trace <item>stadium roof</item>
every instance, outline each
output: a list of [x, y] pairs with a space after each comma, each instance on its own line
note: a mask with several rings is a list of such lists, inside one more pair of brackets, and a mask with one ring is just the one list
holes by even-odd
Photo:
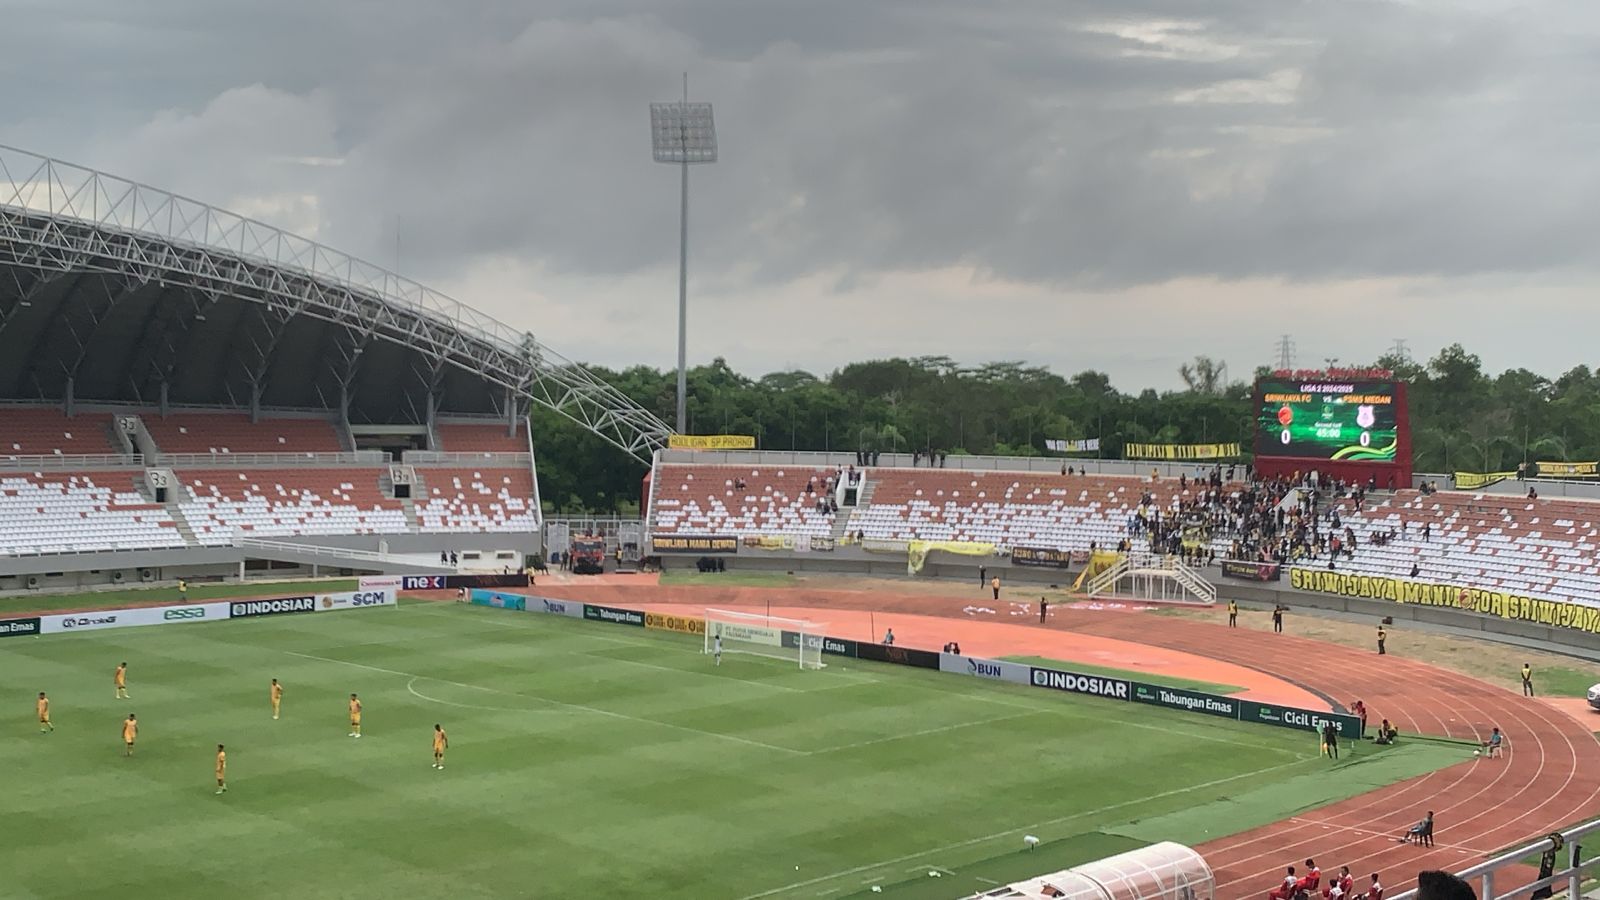
[[396, 273], [254, 220], [134, 182], [0, 144], [0, 399], [21, 400], [345, 409], [352, 423], [422, 423], [428, 410], [467, 413], [525, 412], [530, 402], [550, 407], [642, 460], [665, 443], [670, 427], [587, 370], [504, 323]]

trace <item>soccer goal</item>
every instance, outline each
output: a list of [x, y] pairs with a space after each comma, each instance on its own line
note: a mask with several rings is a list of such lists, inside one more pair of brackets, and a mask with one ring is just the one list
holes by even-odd
[[824, 667], [821, 657], [823, 643], [822, 624], [803, 620], [724, 610], [706, 609], [704, 653], [713, 653], [717, 638], [721, 637], [721, 648], [723, 653], [744, 653], [797, 662], [803, 669], [819, 669]]

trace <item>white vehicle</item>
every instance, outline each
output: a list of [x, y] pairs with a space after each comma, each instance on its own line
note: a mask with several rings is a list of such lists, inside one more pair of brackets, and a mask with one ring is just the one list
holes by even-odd
[[1587, 694], [1587, 702], [1593, 709], [1600, 710], [1600, 684], [1596, 684], [1588, 689]]

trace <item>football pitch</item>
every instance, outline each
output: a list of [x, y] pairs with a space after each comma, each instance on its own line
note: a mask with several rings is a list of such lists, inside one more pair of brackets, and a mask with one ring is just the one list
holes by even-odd
[[[628, 895], [693, 898], [952, 897], [1162, 840], [1199, 844], [1463, 759], [1460, 747], [1418, 740], [1384, 749], [1365, 744], [1337, 764], [1320, 758], [1313, 735], [852, 659], [812, 672], [772, 659], [731, 655], [714, 668], [695, 637], [488, 608], [417, 602], [393, 608], [13, 639], [0, 646], [0, 685], [9, 724], [0, 735], [0, 892], [7, 898], [493, 898]], [[433, 770], [429, 735], [438, 722], [451, 736], [445, 770]], [[132, 711], [142, 723], [136, 755], [124, 759], [119, 724]], [[364, 737], [350, 739], [345, 703], [353, 691], [364, 701]], [[214, 796], [215, 744], [227, 744], [230, 792]], [[49, 691], [56, 732], [38, 734], [32, 699]], [[275, 676], [286, 686], [282, 720], [271, 719], [267, 684]], [[131, 700], [114, 700], [112, 668], [127, 660]], [[1039, 849], [1023, 851], [1023, 834], [1039, 836]]]

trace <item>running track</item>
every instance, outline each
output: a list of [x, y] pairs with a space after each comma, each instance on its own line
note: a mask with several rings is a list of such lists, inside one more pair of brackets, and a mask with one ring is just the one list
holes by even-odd
[[[1249, 666], [1331, 696], [1346, 705], [1358, 698], [1366, 702], [1371, 726], [1387, 717], [1401, 733], [1481, 740], [1497, 725], [1507, 735], [1504, 759], [1465, 759], [1463, 763], [1198, 847], [1217, 877], [1217, 900], [1259, 900], [1281, 880], [1284, 867], [1314, 857], [1327, 876], [1348, 864], [1361, 891], [1377, 871], [1390, 895], [1414, 886], [1416, 872], [1427, 869], [1459, 870], [1507, 848], [1600, 813], [1600, 741], [1576, 719], [1553, 708], [1467, 676], [1391, 654], [1386, 656], [1297, 637], [1149, 614], [1086, 611], [1057, 607], [1049, 627], [1142, 643]], [[774, 605], [915, 613], [966, 620], [964, 599], [885, 592], [633, 587], [555, 588], [543, 594], [619, 604], [672, 602], [706, 605]], [[1436, 812], [1436, 847], [1428, 849], [1399, 844], [1396, 838], [1430, 809]]]

